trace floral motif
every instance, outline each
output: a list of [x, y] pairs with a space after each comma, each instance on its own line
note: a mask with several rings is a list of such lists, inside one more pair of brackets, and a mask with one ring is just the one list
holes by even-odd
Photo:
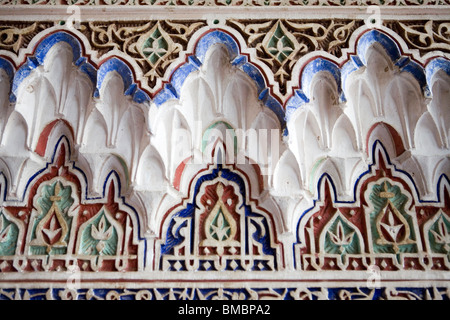
[[222, 210], [219, 210], [213, 220], [210, 226], [209, 233], [213, 238], [219, 241], [222, 241], [227, 240], [230, 236], [230, 226], [228, 222], [224, 217]]
[[36, 201], [39, 207], [40, 213], [36, 216], [32, 236], [30, 243], [30, 250], [32, 254], [41, 254], [44, 247], [47, 254], [60, 253], [66, 253], [67, 249], [69, 236], [73, 218], [69, 212], [70, 208], [74, 202], [74, 200], [71, 195], [73, 187], [64, 185], [60, 180], [56, 180], [51, 184], [43, 185], [41, 195]]
[[417, 251], [413, 237], [414, 234], [411, 229], [412, 223], [405, 210], [405, 205], [408, 198], [400, 192], [400, 188], [387, 181], [385, 181], [380, 184], [373, 187], [370, 199], [374, 206], [374, 211], [370, 214], [371, 218], [371, 227], [375, 241], [375, 250], [381, 252], [392, 249], [394, 253], [409, 251]]
[[163, 35], [157, 26], [149, 32], [150, 36], [145, 42], [143, 46], [142, 51], [145, 57], [149, 59], [151, 64], [154, 65], [167, 54], [168, 50], [168, 42]]
[[195, 197], [197, 205], [187, 204], [186, 208], [181, 204], [175, 211], [166, 224], [168, 229], [165, 238], [161, 240], [160, 252], [161, 260], [159, 267], [161, 270], [174, 271], [220, 271], [224, 270], [231, 271], [256, 271], [277, 270], [279, 263], [276, 258], [278, 247], [272, 240], [273, 231], [266, 215], [244, 202], [245, 194], [238, 193], [239, 187], [243, 182], [243, 178], [237, 173], [219, 165], [199, 180], [204, 183], [197, 185]]
[[199, 244], [206, 247], [210, 246], [217, 247], [217, 253], [221, 256], [224, 252], [224, 247], [240, 246], [239, 242], [234, 240], [237, 229], [236, 222], [223, 201], [224, 193], [224, 186], [220, 183], [218, 183], [216, 189], [217, 201], [205, 221], [205, 230], [206, 238]]
[[428, 239], [432, 248], [433, 252], [439, 253], [450, 254], [450, 219], [440, 210], [437, 214], [438, 217], [433, 224], [429, 227]]
[[0, 28], [0, 49], [10, 50], [18, 54], [20, 48], [26, 47], [31, 38], [40, 31], [48, 27], [52, 26], [52, 23], [41, 23], [35, 22], [31, 23], [21, 22], [10, 22], [7, 24], [3, 24]]
[[113, 234], [113, 227], [109, 225], [109, 228], [106, 227], [107, 223], [104, 216], [103, 215], [98, 224], [98, 228], [94, 225], [92, 225], [91, 230], [91, 235], [93, 239], [98, 241], [97, 245], [95, 247], [100, 255], [101, 253], [102, 255], [104, 249], [106, 245], [105, 242], [106, 242], [110, 239]]
[[82, 31], [87, 37], [91, 41], [91, 45], [99, 51], [100, 55], [106, 53], [110, 50], [117, 49], [125, 53], [134, 59], [143, 71], [146, 78], [147, 86], [151, 89], [157, 89], [158, 80], [165, 76], [166, 71], [172, 62], [177, 59], [181, 51], [186, 49], [190, 36], [201, 27], [205, 25], [205, 21], [174, 21], [167, 20], [151, 22], [138, 22], [130, 26], [130, 24], [118, 22], [112, 24], [108, 23], [89, 22], [88, 24], [82, 24]]
[[250, 47], [255, 47], [258, 58], [270, 67], [274, 74], [276, 80], [279, 84], [281, 94], [287, 94], [287, 83], [291, 78], [292, 71], [295, 64], [298, 59], [310, 52], [322, 50], [326, 52], [331, 53], [338, 57], [341, 55], [341, 47], [345, 46], [350, 36], [352, 31], [361, 25], [362, 21], [352, 20], [343, 20], [339, 21], [331, 20], [322, 20], [320, 22], [307, 22], [296, 20], [272, 20], [260, 21], [254, 24], [252, 21], [231, 19], [226, 23], [233, 27], [241, 33], [244, 38], [246, 38]]
[[357, 236], [354, 228], [349, 225], [342, 217], [338, 216], [328, 229], [327, 234], [325, 238], [325, 244], [324, 246], [325, 252], [337, 254], [356, 254], [360, 252], [359, 240]]
[[422, 21], [414, 23], [397, 22], [399, 28], [403, 31], [405, 38], [410, 46], [423, 50], [421, 52], [435, 50], [447, 50], [450, 43], [449, 35], [450, 29], [450, 22], [439, 22], [430, 20], [428, 21]]
[[405, 206], [407, 199], [406, 195], [402, 194], [399, 187], [386, 180], [380, 184], [374, 185], [370, 197], [371, 202], [374, 206], [374, 210], [370, 214], [371, 228], [375, 242], [373, 247], [376, 252], [390, 252], [395, 253], [417, 251], [415, 243], [413, 230], [411, 230], [412, 223], [411, 218], [406, 214]]
[[81, 237], [81, 241], [79, 250], [80, 254], [93, 255], [114, 255], [117, 253], [118, 243], [118, 233], [114, 225], [114, 223], [109, 216], [106, 209], [102, 209], [97, 215], [83, 225], [80, 229]]
[[13, 220], [9, 215], [5, 214], [4, 208], [0, 213], [0, 256], [15, 255], [16, 251], [17, 242], [19, 238], [19, 226]]
[[281, 22], [278, 22], [273, 29], [268, 35], [273, 34], [268, 40], [266, 45], [267, 49], [273, 57], [282, 63], [285, 60], [292, 54], [296, 51], [296, 46], [295, 39], [290, 39], [291, 36], [287, 31]]
[[[423, 150], [418, 142], [415, 152], [403, 152], [402, 140], [418, 141], [424, 131], [433, 135], [434, 117], [445, 122], [446, 109], [437, 108], [441, 88], [445, 98], [448, 68], [436, 68], [434, 55], [422, 60], [418, 55], [435, 49], [438, 55], [448, 53], [448, 22], [384, 21], [383, 32], [352, 33], [364, 20], [324, 19], [208, 20], [98, 21], [83, 22], [81, 29], [72, 33], [55, 22], [6, 22], [0, 29], [0, 48], [9, 52], [2, 56], [2, 79], [23, 83], [21, 104], [4, 100], [5, 115], [14, 112], [3, 139], [0, 150], [8, 150], [3, 143], [19, 131], [38, 144], [25, 148], [27, 163], [10, 165], [13, 154], [2, 153], [2, 179], [9, 180], [1, 193], [0, 228], [0, 272], [18, 272], [10, 288], [3, 282], [0, 299], [254, 299], [263, 298], [286, 299], [448, 299], [448, 285], [431, 281], [416, 288], [398, 282], [398, 275], [414, 278], [432, 269], [437, 279], [449, 270], [450, 232], [448, 179], [438, 171], [447, 168], [443, 160], [433, 179], [426, 175], [432, 168], [432, 154], [421, 177], [413, 167], [424, 164], [416, 155]], [[251, 118], [259, 112], [260, 100], [277, 105], [278, 96], [301, 95], [301, 90], [292, 92], [288, 86], [296, 86], [299, 63], [314, 57], [313, 51], [334, 63], [342, 81], [347, 71], [347, 85], [326, 77], [327, 68], [321, 68], [317, 91], [332, 99], [318, 102], [317, 115], [291, 124], [310, 134], [300, 141], [326, 142], [303, 150], [322, 158], [313, 166], [301, 161], [302, 153], [294, 154], [295, 145], [288, 140], [272, 180], [259, 172], [255, 163], [236, 166], [220, 161], [206, 168], [176, 161], [171, 129], [191, 125], [199, 114], [216, 118], [206, 131], [195, 132], [197, 147], [204, 149], [213, 128], [227, 129], [227, 120], [236, 114], [236, 129], [277, 127], [270, 117]], [[403, 92], [402, 81], [407, 79], [408, 93], [414, 92], [413, 80], [398, 72], [406, 64], [434, 87], [431, 102], [420, 95], [421, 110], [400, 115], [400, 124], [380, 113], [375, 117], [358, 117], [352, 110], [366, 114], [375, 99], [394, 107], [410, 100], [393, 101], [382, 87], [374, 91], [371, 82], [357, 84], [360, 79], [388, 80], [395, 77], [393, 91]], [[134, 78], [124, 91], [128, 93], [142, 85], [168, 95], [161, 108], [135, 106], [122, 113], [129, 99], [118, 90], [127, 79]], [[123, 287], [104, 280], [100, 288], [63, 289], [63, 272], [74, 266], [81, 272], [101, 271], [90, 275], [84, 284], [102, 282], [107, 271], [140, 271], [113, 275], [123, 283]], [[366, 288], [365, 278], [328, 288], [326, 284], [355, 273], [359, 276], [372, 266], [382, 269], [387, 279], [382, 288]], [[367, 166], [370, 143], [383, 142], [401, 169], [389, 164]], [[170, 273], [165, 283], [199, 273], [218, 281], [211, 283], [200, 276], [169, 288], [156, 283], [164, 271], [193, 271], [188, 273]], [[344, 147], [343, 141], [354, 142], [355, 162], [343, 150], [329, 149], [323, 134], [329, 133], [334, 146]], [[55, 164], [50, 151], [61, 143], [77, 151]], [[257, 276], [264, 281], [251, 289], [242, 280], [244, 271], [270, 271]], [[206, 0], [200, 5], [256, 5], [256, 1]], [[439, 190], [438, 201], [421, 201], [422, 190]], [[36, 278], [26, 275], [41, 288], [24, 283], [18, 276], [34, 271], [42, 273]], [[356, 93], [345, 102], [334, 92], [335, 86]], [[321, 188], [315, 200], [315, 187], [329, 178], [325, 200]], [[136, 4], [133, 0], [104, 0], [103, 5]], [[45, 40], [59, 33], [72, 34], [64, 44], [55, 36], [50, 44]], [[56, 279], [48, 290], [41, 280], [43, 275]], [[141, 0], [141, 4], [166, 5], [165, 0]], [[381, 79], [370, 68], [384, 62]], [[217, 282], [231, 273], [235, 277], [224, 287]], [[85, 128], [74, 125], [89, 123], [86, 140], [78, 139]], [[69, 0], [71, 4], [95, 4], [97, 0]], [[107, 70], [109, 56], [122, 62]], [[358, 120], [385, 121], [383, 128]], [[17, 0], [21, 3], [53, 4], [57, 2]], [[65, 81], [82, 72], [81, 83]], [[398, 127], [415, 134], [395, 136]], [[195, 0], [178, 0], [181, 5], [201, 4]], [[90, 141], [109, 141], [102, 150]], [[8, 83], [2, 80], [3, 97], [8, 97]], [[236, 137], [226, 148], [240, 149]], [[135, 149], [127, 160], [122, 156], [130, 146]], [[396, 33], [391, 47], [385, 45], [391, 33]], [[55, 54], [56, 60], [44, 57], [46, 50]], [[193, 72], [182, 89], [181, 70], [186, 78]], [[286, 130], [287, 139], [296, 138], [292, 130]], [[364, 45], [357, 47], [358, 41], [369, 34]], [[358, 124], [358, 136], [353, 135], [352, 124]], [[316, 120], [340, 125], [315, 125]], [[305, 274], [315, 279], [297, 282]], [[255, 83], [259, 94], [249, 95]], [[136, 175], [146, 181], [145, 187], [136, 180]], [[151, 281], [132, 282], [142, 276]], [[170, 124], [174, 124], [160, 131], [158, 125]], [[92, 73], [83, 73], [91, 62]], [[254, 112], [250, 98], [258, 102]], [[287, 5], [292, 2], [281, 0], [276, 4]], [[302, 3], [332, 3], [307, 0]], [[439, 186], [427, 186], [433, 181], [439, 181]], [[327, 279], [320, 279], [321, 274], [332, 275]], [[145, 173], [161, 173], [155, 178]], [[180, 181], [174, 190], [170, 183]], [[390, 130], [387, 122], [397, 124]], [[412, 122], [406, 128], [403, 119]], [[233, 102], [237, 107], [229, 114]], [[53, 103], [56, 109], [47, 112]]]

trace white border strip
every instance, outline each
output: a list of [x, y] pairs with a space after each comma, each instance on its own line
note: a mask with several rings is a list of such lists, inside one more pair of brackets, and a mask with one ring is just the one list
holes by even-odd
[[[372, 14], [368, 9], [374, 6], [330, 7], [305, 6], [267, 7], [252, 7], [226, 6], [222, 7], [182, 6], [104, 6], [24, 5], [0, 5], [0, 20], [9, 21], [44, 21], [65, 19], [74, 11], [70, 8], [79, 7], [82, 21], [143, 21], [168, 19], [175, 20], [210, 19], [302, 19], [306, 20], [323, 19], [365, 19]], [[449, 20], [450, 14], [450, 6], [431, 6], [389, 7], [377, 6], [380, 10], [382, 20]]]

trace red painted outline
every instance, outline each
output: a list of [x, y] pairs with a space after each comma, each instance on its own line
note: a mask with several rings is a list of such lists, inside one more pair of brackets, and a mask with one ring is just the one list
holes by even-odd
[[[316, 59], [321, 58], [329, 61], [335, 64], [340, 68], [350, 60], [352, 55], [356, 55], [357, 44], [362, 36], [366, 33], [372, 30], [377, 30], [385, 35], [396, 44], [401, 56], [405, 56], [424, 68], [432, 60], [436, 58], [443, 58], [449, 62], [450, 59], [444, 56], [434, 55], [426, 59], [424, 63], [419, 62], [413, 57], [412, 53], [405, 53], [397, 40], [389, 34], [382, 30], [375, 28], [366, 30], [358, 35], [355, 41], [352, 52], [346, 52], [346, 58], [343, 62], [338, 63], [330, 58], [322, 55], [318, 55], [309, 59], [301, 66], [298, 80], [300, 84], [291, 87], [291, 91], [287, 96], [284, 104], [281, 98], [273, 91], [273, 85], [269, 84], [268, 77], [261, 67], [252, 61], [249, 54], [243, 52], [240, 43], [235, 36], [227, 31], [220, 28], [214, 28], [206, 31], [199, 36], [194, 44], [194, 48], [196, 48], [199, 41], [208, 33], [216, 31], [224, 32], [233, 39], [238, 47], [240, 54], [247, 57], [247, 61], [253, 66], [258, 69], [265, 82], [266, 88], [268, 88], [271, 96], [280, 104], [283, 110], [286, 110], [287, 102], [294, 96], [296, 90], [302, 89], [300, 80], [301, 80], [304, 68], [307, 64]], [[12, 64], [16, 71], [22, 67], [26, 62], [28, 58], [34, 56], [37, 48], [47, 37], [60, 32], [64, 32], [72, 36], [78, 40], [81, 50], [81, 56], [87, 59], [87, 60], [97, 71], [104, 62], [113, 57], [118, 58], [129, 67], [133, 76], [133, 80], [141, 90], [145, 92], [152, 100], [164, 89], [165, 85], [171, 82], [174, 72], [188, 62], [189, 57], [195, 55], [195, 49], [193, 53], [186, 53], [185, 60], [173, 68], [168, 80], [162, 80], [160, 88], [151, 93], [146, 89], [142, 87], [142, 81], [138, 79], [134, 67], [126, 60], [122, 57], [115, 55], [101, 59], [97, 64], [92, 60], [91, 55], [86, 53], [86, 49], [82, 40], [75, 34], [66, 30], [54, 30], [37, 41], [31, 53], [26, 53], [22, 61], [17, 64], [12, 61], [10, 57], [2, 55], [0, 57], [6, 59]], [[99, 52], [91, 48], [92, 51]]]
[[[284, 255], [284, 247], [278, 239], [277, 234], [277, 229], [275, 224], [273, 215], [265, 209], [259, 205], [258, 200], [251, 198], [251, 187], [250, 180], [247, 174], [243, 171], [236, 167], [234, 163], [232, 164], [226, 164], [226, 166], [232, 168], [232, 171], [238, 172], [240, 174], [245, 178], [245, 183], [248, 187], [247, 193], [249, 201], [253, 202], [259, 210], [265, 213], [269, 219], [267, 219], [273, 231], [271, 236], [275, 238], [271, 240], [280, 248], [280, 258], [282, 267], [286, 267], [286, 263]], [[161, 220], [161, 222], [159, 225], [159, 231], [158, 240], [161, 240], [163, 235], [163, 228], [167, 219], [173, 212], [176, 208], [184, 206], [184, 204], [188, 202], [191, 197], [192, 187], [194, 180], [198, 180], [198, 178], [202, 176], [204, 172], [209, 171], [216, 164], [208, 164], [207, 167], [200, 170], [192, 177], [189, 183], [187, 196], [182, 198], [180, 202], [167, 210]], [[155, 270], [156, 264], [156, 259], [153, 259], [153, 267]], [[156, 252], [157, 240], [154, 243], [154, 252]], [[214, 153], [216, 149], [213, 149], [213, 153], [212, 155], [214, 158]]]
[[381, 121], [374, 124], [368, 131], [366, 137], [366, 152], [368, 156], [370, 151], [369, 145], [369, 141], [372, 133], [375, 129], [376, 127], [384, 125], [388, 130], [393, 140], [395, 148], [396, 154], [396, 156], [398, 156], [402, 154], [402, 153], [406, 151], [403, 141], [400, 135], [394, 127], [393, 127], [389, 124], [385, 122]]
[[75, 137], [73, 129], [69, 122], [65, 119], [59, 118], [46, 125], [42, 131], [41, 131], [35, 150], [35, 152], [42, 157], [46, 156], [45, 155], [45, 150], [46, 152], [47, 148], [48, 139], [54, 128], [57, 124], [61, 122], [66, 126], [67, 126], [71, 134], [71, 140], [74, 141], [74, 137]]

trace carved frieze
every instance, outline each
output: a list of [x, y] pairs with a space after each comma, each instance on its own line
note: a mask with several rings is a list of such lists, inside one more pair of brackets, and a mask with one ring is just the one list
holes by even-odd
[[[405, 14], [399, 19], [387, 18], [372, 26], [363, 18], [268, 18], [263, 16], [215, 18], [199, 15], [194, 19], [81, 19], [74, 24], [62, 19], [11, 19], [0, 24], [0, 299], [306, 299], [449, 299], [450, 256], [450, 114], [449, 110], [450, 68], [449, 22], [437, 15], [425, 21]], [[269, 6], [276, 2], [178, 1], [177, 6]], [[169, 6], [169, 1], [105, 1], [101, 5]], [[280, 7], [336, 3], [280, 1]], [[445, 2], [407, 2], [408, 7], [426, 4], [444, 6]], [[68, 3], [89, 6], [101, 3], [90, 1]], [[398, 6], [404, 2], [388, 1], [383, 6]], [[36, 6], [62, 3], [33, 1]], [[227, 288], [220, 287], [221, 280], [229, 282]], [[75, 276], [77, 284], [66, 285]], [[51, 277], [52, 287], [45, 286]], [[21, 286], [29, 280], [32, 286]]]

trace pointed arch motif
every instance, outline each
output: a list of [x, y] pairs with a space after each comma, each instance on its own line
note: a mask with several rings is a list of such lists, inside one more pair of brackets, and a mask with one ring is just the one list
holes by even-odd
[[[137, 270], [142, 267], [144, 258], [139, 232], [139, 217], [123, 201], [117, 194], [120, 194], [120, 181], [110, 174], [106, 177], [102, 200], [89, 197], [86, 177], [71, 159], [72, 141], [63, 136], [56, 142], [53, 155], [46, 167], [30, 178], [25, 191], [23, 204], [5, 204], [0, 217], [1, 231], [7, 247], [1, 246], [2, 271], [60, 271], [67, 268], [77, 267], [82, 271], [106, 271]], [[109, 243], [113, 237], [115, 241], [114, 251]], [[94, 241], [96, 250], [87, 250]], [[114, 228], [113, 232], [108, 232], [110, 225]], [[84, 232], [89, 225], [89, 232]], [[10, 255], [15, 249], [15, 256]], [[47, 144], [46, 151], [51, 147]]]
[[[309, 299], [328, 298], [437, 298], [449, 296], [447, 276], [450, 269], [450, 179], [448, 102], [450, 83], [449, 49], [444, 37], [448, 24], [441, 18], [422, 25], [389, 20], [372, 29], [361, 19], [336, 19], [294, 18], [290, 11], [281, 19], [228, 17], [216, 12], [219, 18], [178, 21], [144, 17], [142, 21], [128, 20], [83, 21], [78, 29], [50, 21], [5, 21], [0, 40], [0, 148], [0, 299], [7, 298], [133, 298], [178, 299], [251, 298]], [[82, 289], [66, 289], [70, 269], [86, 274]], [[372, 267], [382, 272], [381, 289], [366, 288]], [[261, 135], [262, 140], [251, 140], [251, 133], [276, 130], [276, 138]], [[205, 143], [214, 131], [222, 133], [207, 148]], [[224, 157], [231, 150], [242, 163]], [[195, 156], [208, 153], [199, 164]], [[66, 9], [56, 6], [51, 14]], [[223, 132], [232, 133], [228, 142]], [[205, 5], [203, 13], [214, 8]], [[116, 12], [130, 7], [115, 7]], [[421, 288], [407, 289], [419, 283]]]
[[155, 269], [165, 271], [275, 271], [283, 267], [283, 262], [281, 256], [281, 248], [276, 239], [276, 232], [272, 218], [268, 213], [259, 208], [249, 195], [250, 191], [248, 183], [244, 174], [225, 165], [216, 164], [201, 172], [192, 180], [189, 198], [170, 210], [161, 225], [160, 238], [156, 243], [156, 261]]
[[[240, 70], [253, 80], [259, 100], [267, 107], [272, 110], [283, 128], [285, 127], [284, 111], [282, 105], [277, 99], [273, 97], [269, 91], [266, 77], [260, 69], [250, 61], [248, 55], [241, 52], [240, 45], [237, 39], [225, 30], [215, 29], [208, 31], [199, 38], [196, 43], [193, 55], [188, 56], [187, 61], [172, 72], [169, 83], [165, 84], [162, 90], [155, 95], [154, 100], [155, 104], [160, 106], [170, 99], [179, 99], [181, 95], [182, 87], [190, 74], [199, 70], [208, 62], [212, 50], [227, 55], [232, 66]], [[217, 50], [213, 50], [215, 48], [224, 48]]]
[[[442, 200], [427, 201], [421, 200], [411, 176], [393, 166], [381, 142], [377, 142], [373, 144], [372, 163], [367, 171], [359, 178], [354, 190], [354, 201], [346, 202], [338, 200], [335, 184], [328, 174], [323, 175], [319, 183], [318, 201], [300, 217], [298, 228], [298, 242], [295, 246], [296, 268], [300, 270], [370, 270], [374, 265], [382, 271], [448, 269], [448, 258], [442, 248], [446, 246], [447, 222], [449, 215], [447, 206], [442, 207]], [[448, 190], [444, 188], [444, 197], [448, 197]]]

